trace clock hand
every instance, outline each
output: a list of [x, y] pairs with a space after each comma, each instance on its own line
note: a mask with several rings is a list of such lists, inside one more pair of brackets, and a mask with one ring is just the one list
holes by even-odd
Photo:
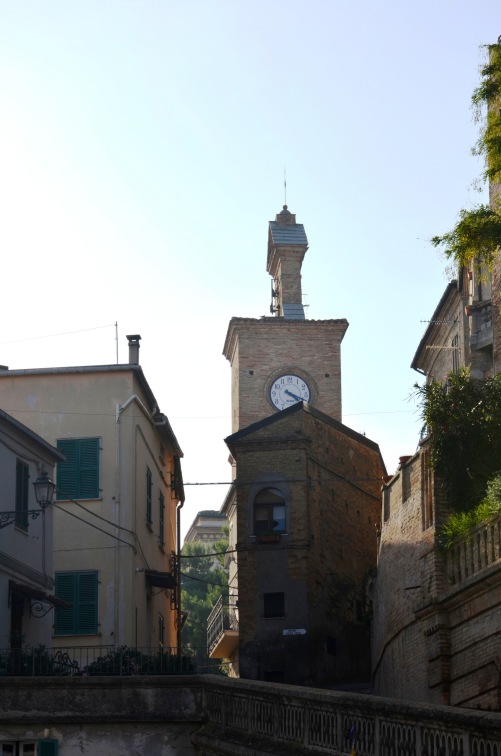
[[287, 389], [285, 389], [284, 392], [285, 393], [291, 396], [297, 401], [302, 401], [302, 399], [301, 397], [296, 395]]

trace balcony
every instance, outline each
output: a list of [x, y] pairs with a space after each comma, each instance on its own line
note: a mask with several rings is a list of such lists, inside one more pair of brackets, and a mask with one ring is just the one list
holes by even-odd
[[209, 658], [214, 659], [227, 659], [231, 657], [238, 645], [239, 636], [238, 621], [235, 610], [227, 605], [223, 605], [223, 599], [220, 597], [208, 618], [207, 625], [207, 639]]
[[472, 318], [472, 324], [470, 341], [472, 349], [479, 350], [492, 345], [492, 305], [490, 300], [470, 305], [468, 311]]

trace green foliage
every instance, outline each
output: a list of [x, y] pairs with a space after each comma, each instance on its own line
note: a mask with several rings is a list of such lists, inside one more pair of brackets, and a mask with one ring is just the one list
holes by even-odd
[[134, 648], [123, 646], [116, 649], [110, 650], [86, 667], [85, 674], [91, 676], [114, 675], [141, 675], [164, 674], [181, 674], [192, 673], [196, 671], [194, 663], [190, 657], [173, 655], [161, 648], [155, 654], [145, 654]]
[[[498, 211], [498, 207], [493, 203], [492, 207], [480, 205], [470, 210], [460, 210], [459, 220], [450, 232], [432, 238], [431, 243], [442, 250], [448, 259], [452, 259], [459, 268], [474, 265], [478, 273], [483, 263], [490, 269], [501, 242], [501, 215]], [[501, 177], [501, 115], [500, 111], [501, 99], [501, 45], [499, 44], [485, 46], [488, 52], [488, 62], [480, 69], [481, 79], [479, 86], [472, 93], [472, 105], [476, 121], [480, 122], [480, 131], [478, 140], [472, 151], [474, 155], [484, 157], [485, 169], [482, 175], [484, 181], [499, 181]]]
[[487, 483], [487, 493], [485, 497], [478, 505], [468, 512], [461, 512], [453, 513], [447, 520], [441, 530], [439, 539], [441, 545], [445, 548], [450, 548], [456, 539], [466, 537], [471, 529], [482, 522], [501, 513], [501, 473], [499, 473]]
[[501, 119], [497, 100], [501, 92], [501, 45], [498, 43], [493, 45], [485, 46], [488, 54], [487, 63], [480, 68], [481, 80], [479, 85], [472, 94], [472, 105], [476, 120], [482, 123], [479, 138], [473, 150], [473, 154], [483, 156], [485, 161], [486, 168], [483, 176], [484, 180], [496, 181], [501, 175]]
[[[207, 647], [207, 618], [220, 596], [226, 597], [228, 593], [228, 575], [223, 566], [224, 553], [228, 547], [228, 543], [225, 539], [207, 547], [199, 542], [189, 543], [184, 546], [181, 557], [181, 608], [189, 614], [183, 629], [183, 645], [193, 649]], [[219, 556], [212, 556], [215, 552]]]
[[455, 261], [459, 267], [465, 266], [474, 263], [478, 271], [482, 263], [491, 267], [497, 249], [501, 244], [501, 215], [486, 205], [481, 205], [471, 211], [461, 210], [459, 214], [459, 220], [453, 230], [441, 236], [436, 236], [431, 239], [431, 243], [436, 247], [441, 247], [446, 257]]
[[[422, 416], [430, 432], [430, 445], [431, 463], [443, 482], [451, 505], [456, 512], [465, 512], [471, 510], [486, 497], [488, 481], [496, 475], [500, 467], [501, 455], [501, 373], [481, 382], [472, 380], [466, 368], [455, 374], [450, 374], [447, 386], [435, 382], [415, 387], [422, 400]], [[494, 500], [495, 486], [501, 484], [495, 483], [489, 499]]]
[[0, 652], [0, 675], [19, 676], [71, 676], [75, 674], [78, 668], [66, 654], [60, 652], [55, 654], [41, 643], [33, 647], [25, 644], [21, 647]]

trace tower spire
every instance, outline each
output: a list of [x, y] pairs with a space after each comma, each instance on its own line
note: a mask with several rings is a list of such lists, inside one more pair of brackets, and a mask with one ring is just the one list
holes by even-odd
[[[303, 259], [308, 247], [307, 239], [303, 225], [296, 223], [296, 216], [289, 211], [285, 203], [282, 211], [276, 215], [275, 221], [269, 222], [267, 270], [272, 277], [274, 282], [272, 286], [273, 294], [272, 311], [276, 316], [288, 319], [305, 320], [305, 315], [302, 302], [301, 281], [301, 268]], [[285, 172], [284, 174], [284, 188], [286, 187]]]

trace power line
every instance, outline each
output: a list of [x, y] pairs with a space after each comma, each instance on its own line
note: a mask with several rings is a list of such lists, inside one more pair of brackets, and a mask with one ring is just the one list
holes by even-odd
[[180, 574], [184, 577], [188, 579], [210, 585], [218, 586], [224, 588], [229, 591], [229, 589], [228, 585], [222, 584], [218, 582], [210, 581], [199, 578], [197, 578], [180, 571]]
[[1, 345], [10, 344], [20, 343], [28, 341], [50, 338], [67, 335], [102, 329], [111, 327], [115, 327], [115, 324], [108, 324], [106, 325], [66, 332], [63, 332], [38, 336], [34, 336], [21, 339], [12, 340], [0, 342]]
[[135, 553], [137, 553], [134, 545], [110, 533], [82, 518], [67, 509], [56, 504], [53, 504], [54, 507], [77, 519], [91, 527], [112, 538], [123, 543], [128, 546], [132, 548]]
[[105, 518], [90, 510], [89, 510], [80, 503], [69, 496], [64, 492], [57, 488], [57, 492], [67, 500], [71, 502], [79, 507], [88, 514], [93, 516], [99, 519], [112, 526], [125, 531], [130, 534], [134, 536], [136, 534], [131, 530], [117, 524]]
[[218, 552], [206, 552], [196, 555], [185, 555], [181, 554], [180, 557], [182, 559], [192, 559], [203, 558], [209, 556], [223, 556], [228, 553], [234, 553], [238, 551], [237, 549], [227, 549], [229, 550]]

